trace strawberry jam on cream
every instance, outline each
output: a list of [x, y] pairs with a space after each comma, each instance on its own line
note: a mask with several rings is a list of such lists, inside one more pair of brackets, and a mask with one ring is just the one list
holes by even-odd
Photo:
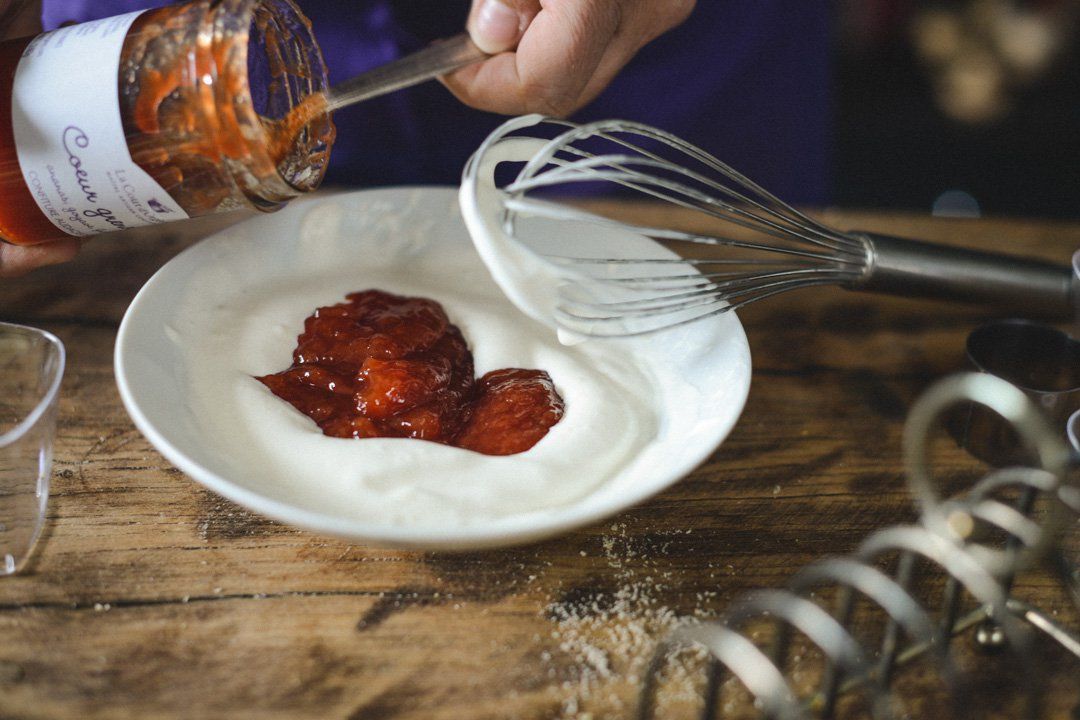
[[319, 308], [306, 319], [293, 354], [293, 364], [285, 370], [256, 378], [275, 394], [312, 419], [327, 436], [346, 438], [405, 437], [443, 443], [491, 455], [508, 455], [522, 452], [534, 446], [563, 415], [564, 404], [547, 372], [513, 368], [491, 371], [477, 380], [474, 376], [473, 357], [459, 329], [451, 323], [441, 305], [430, 299], [400, 296], [375, 289], [348, 294], [344, 303]]

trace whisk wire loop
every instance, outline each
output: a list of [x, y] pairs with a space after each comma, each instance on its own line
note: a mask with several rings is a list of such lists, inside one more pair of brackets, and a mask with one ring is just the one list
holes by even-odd
[[[787, 289], [791, 275], [799, 275], [798, 270], [756, 277], [714, 282], [702, 289], [661, 295], [652, 295], [646, 299], [634, 299], [622, 301], [590, 302], [565, 298], [556, 310], [584, 319], [595, 321], [619, 321], [628, 318], [643, 318], [669, 313], [674, 310], [682, 312], [699, 306], [723, 303], [730, 309], [733, 300], [748, 292], [760, 293], [771, 288]], [[828, 282], [829, 278], [818, 278], [807, 282]], [[770, 282], [762, 282], [762, 278], [777, 278]]]
[[[552, 165], [539, 174], [529, 174], [531, 163], [522, 170], [517, 180], [505, 188], [511, 197], [518, 197], [532, 190], [567, 183], [609, 181], [692, 210], [698, 210], [719, 219], [725, 219], [743, 227], [760, 231], [782, 240], [798, 239], [855, 257], [865, 257], [866, 246], [859, 238], [825, 228], [785, 204], [718, 160], [709, 156], [709, 165], [714, 169], [721, 169], [725, 177], [754, 189], [756, 193], [764, 195], [768, 204], [736, 189], [648, 152], [631, 143], [621, 142], [624, 146], [638, 151], [642, 155], [597, 155], [579, 150], [575, 153], [580, 159], [568, 162], [557, 162], [552, 157]], [[704, 191], [666, 176], [654, 175], [636, 170], [634, 166], [663, 171], [668, 175], [680, 177], [703, 186]], [[614, 139], [604, 133], [594, 137]], [[712, 190], [721, 196], [710, 195], [704, 190]]]
[[[582, 124], [531, 116], [510, 120], [490, 136], [467, 165], [463, 180], [463, 205], [480, 233], [499, 237], [483, 254], [489, 264], [500, 256], [514, 255], [513, 263], [522, 263], [522, 256], [506, 249], [515, 243], [529, 247], [544, 260], [542, 235], [559, 236], [559, 222], [575, 228], [575, 246], [538, 274], [558, 280], [542, 294], [534, 288], [538, 273], [520, 268], [501, 275], [504, 286], [519, 280], [530, 285], [508, 291], [529, 315], [585, 335], [616, 336], [655, 332], [736, 309], [783, 292], [828, 284], [859, 290], [1004, 305], [1026, 313], [1072, 317], [1080, 299], [1080, 281], [1073, 282], [1071, 269], [1045, 263], [834, 228], [793, 207], [703, 149], [662, 130], [627, 120], [604, 120]], [[672, 303], [667, 314], [629, 315], [625, 291], [606, 297], [604, 287], [628, 258], [670, 271], [670, 260], [685, 259], [689, 272], [699, 267], [690, 261], [701, 256], [747, 270], [747, 286], [735, 294], [717, 283], [712, 286], [716, 301], [707, 312]], [[562, 191], [593, 193], [594, 188], [605, 188], [672, 205], [706, 221], [704, 233], [623, 221], [623, 217], [604, 217], [553, 199]], [[808, 263], [821, 270], [813, 279], [798, 275], [780, 276], [761, 271], [765, 260], [802, 268]], [[593, 297], [596, 303], [615, 302], [603, 311], [574, 312], [572, 302], [551, 317], [558, 302], [572, 295]], [[521, 164], [510, 181], [497, 185], [493, 166], [507, 161]], [[622, 289], [647, 298], [659, 289], [633, 282]], [[639, 239], [661, 242], [668, 252], [655, 252]], [[594, 240], [592, 229], [610, 230], [605, 241]], [[624, 242], [610, 242], [617, 234]], [[595, 314], [608, 319], [597, 323]]]
[[[526, 165], [521, 172], [522, 177], [536, 175], [539, 168], [549, 161], [560, 151], [577, 154], [588, 158], [592, 155], [574, 146], [574, 142], [594, 137], [601, 138], [631, 150], [643, 157], [660, 162], [669, 169], [682, 170], [681, 166], [673, 165], [663, 157], [625, 139], [626, 135], [634, 135], [656, 141], [680, 152], [742, 186], [751, 193], [760, 197], [773, 208], [783, 208], [787, 213], [827, 236], [836, 232], [781, 202], [779, 198], [704, 150], [668, 132], [637, 122], [616, 119], [599, 121], [578, 125], [564, 121], [554, 121], [554, 124], [566, 126], [568, 130], [553, 140]], [[761, 203], [752, 202], [763, 210], [776, 211]], [[724, 186], [717, 185], [736, 197], [739, 193]]]
[[[642, 335], [654, 332], [656, 328], [647, 326], [639, 330], [627, 329], [628, 321], [658, 318], [664, 321], [664, 328], [676, 328], [712, 316], [736, 310], [744, 306], [771, 296], [789, 291], [794, 286], [790, 281], [763, 284], [758, 283], [741, 295], [712, 293], [708, 296], [672, 305], [654, 312], [636, 312], [612, 311], [604, 315], [592, 312], [578, 310], [573, 303], [565, 298], [555, 309], [555, 316], [563, 325], [588, 334], [600, 336], [616, 334], [622, 336]], [[798, 281], [798, 287], [835, 284], [835, 280], [829, 278]], [[604, 332], [603, 327], [608, 324], [616, 329], [612, 332]], [[680, 319], [672, 320], [672, 315], [677, 315]], [[598, 305], [601, 309], [607, 305]]]
[[[786, 255], [817, 260], [826, 263], [834, 261], [834, 256], [795, 247], [778, 246], [716, 235], [708, 235], [622, 222], [563, 204], [533, 198], [511, 197], [504, 201], [505, 208], [518, 214], [558, 220], [570, 220], [630, 231], [650, 239], [687, 242], [693, 244], [745, 249], [778, 255]], [[598, 263], [617, 264], [630, 262], [646, 264], [659, 264], [665, 261], [657, 258], [593, 257], [561, 256], [562, 260], [583, 264]], [[711, 258], [707, 260], [688, 258], [674, 258], [669, 261], [689, 263], [696, 262], [758, 264], [769, 261], [768, 256], [762, 258]], [[865, 247], [856, 257], [860, 262], [844, 263], [844, 268], [854, 276], [862, 272], [861, 262], [865, 256]], [[781, 233], [765, 232], [782, 238]]]

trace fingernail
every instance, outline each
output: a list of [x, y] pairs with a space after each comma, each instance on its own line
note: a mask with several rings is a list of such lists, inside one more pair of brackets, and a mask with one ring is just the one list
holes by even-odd
[[519, 39], [520, 29], [520, 18], [515, 11], [498, 0], [483, 0], [476, 17], [474, 26], [471, 33], [473, 40], [479, 48], [485, 52], [493, 54], [513, 48]]

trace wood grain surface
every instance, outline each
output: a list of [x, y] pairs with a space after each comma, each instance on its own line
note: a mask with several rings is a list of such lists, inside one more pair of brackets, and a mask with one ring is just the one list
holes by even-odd
[[[977, 308], [859, 295], [833, 288], [782, 296], [741, 311], [753, 354], [753, 383], [745, 413], [731, 435], [706, 463], [667, 492], [621, 515], [541, 544], [476, 553], [432, 554], [358, 546], [286, 527], [258, 517], [206, 491], [169, 465], [135, 429], [121, 405], [113, 379], [112, 351], [119, 320], [138, 289], [164, 262], [230, 218], [94, 239], [75, 262], [0, 283], [0, 318], [56, 332], [68, 348], [47, 529], [25, 574], [0, 580], [0, 718], [631, 718], [645, 665], [658, 636], [681, 622], [717, 616], [747, 590], [778, 587], [799, 567], [818, 556], [848, 552], [873, 529], [914, 519], [900, 464], [902, 422], [913, 400], [936, 379], [962, 368], [964, 336], [989, 315]], [[1041, 716], [1069, 718], [1080, 700], [1080, 666], [1040, 639], [1025, 658], [969, 652], [970, 636], [959, 639], [965, 691], [960, 702], [950, 702], [932, 666], [918, 664], [900, 674], [899, 692], [911, 717], [1015, 717], [1020, 712], [1021, 668], [1034, 667], [1045, 681]], [[1080, 224], [1009, 220], [965, 220], [829, 211], [822, 216], [835, 225], [1025, 254], [1064, 262], [1080, 243]], [[1019, 578], [1016, 593], [1077, 628], [1066, 598], [1049, 575], [1035, 570]], [[696, 683], [692, 656], [674, 669], [663, 699], [664, 718], [693, 717]], [[977, 477], [979, 465], [942, 442], [936, 457], [941, 474], [957, 488]], [[641, 219], [686, 224], [690, 219], [643, 205], [632, 207]], [[818, 664], [809, 649], [793, 669], [796, 682], [816, 677]], [[748, 713], [730, 682], [722, 700], [737, 715]], [[1065, 540], [1074, 560], [1080, 547], [1075, 528]]]

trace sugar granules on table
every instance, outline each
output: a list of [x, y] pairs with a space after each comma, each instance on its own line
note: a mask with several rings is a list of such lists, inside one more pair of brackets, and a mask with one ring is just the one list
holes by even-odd
[[[657, 645], [671, 631], [683, 624], [699, 622], [711, 613], [700, 608], [682, 615], [658, 601], [656, 594], [663, 591], [672, 574], [662, 563], [663, 547], [648, 547], [629, 534], [625, 523], [615, 523], [602, 538], [603, 556], [617, 586], [611, 592], [596, 592], [550, 602], [544, 611], [554, 625], [550, 634], [564, 658], [558, 658], [545, 651], [541, 657], [551, 677], [555, 677], [559, 667], [570, 676], [558, 687], [561, 698], [561, 717], [570, 720], [586, 720], [603, 717], [629, 717], [636, 706], [638, 693]], [[669, 656], [665, 664], [663, 684], [657, 698], [661, 710], [683, 708], [687, 710], [698, 706], [704, 681], [702, 668], [706, 655], [704, 649], [691, 649]]]

